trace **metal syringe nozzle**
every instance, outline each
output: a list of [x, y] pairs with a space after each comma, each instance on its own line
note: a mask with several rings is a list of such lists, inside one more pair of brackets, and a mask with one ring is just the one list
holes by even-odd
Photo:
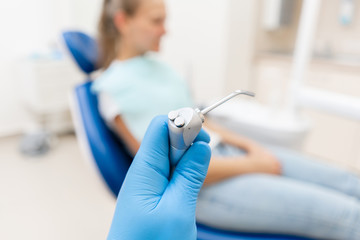
[[207, 114], [209, 112], [215, 108], [231, 99], [236, 96], [242, 94], [247, 95], [253, 97], [255, 97], [255, 94], [253, 92], [247, 91], [237, 90], [230, 94], [226, 97], [222, 99], [208, 107], [207, 107], [202, 110], [200, 110], [200, 113], [203, 115]]

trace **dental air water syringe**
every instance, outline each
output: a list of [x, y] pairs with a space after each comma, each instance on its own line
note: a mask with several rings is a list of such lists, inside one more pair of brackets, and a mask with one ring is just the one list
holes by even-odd
[[226, 102], [236, 96], [242, 94], [254, 97], [255, 95], [254, 93], [247, 91], [237, 90], [224, 98], [210, 106], [202, 110], [189, 108], [183, 108], [169, 112], [168, 117], [169, 134], [170, 142], [170, 158], [172, 165], [176, 165], [182, 156], [191, 145], [202, 128], [202, 124], [205, 119], [204, 115], [220, 105]]

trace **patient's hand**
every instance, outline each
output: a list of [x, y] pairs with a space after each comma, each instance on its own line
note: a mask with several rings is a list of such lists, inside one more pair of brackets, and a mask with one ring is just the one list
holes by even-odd
[[257, 172], [264, 173], [280, 175], [281, 173], [281, 165], [280, 163], [273, 154], [261, 146], [256, 145], [251, 147], [248, 152], [249, 167], [253, 172]]

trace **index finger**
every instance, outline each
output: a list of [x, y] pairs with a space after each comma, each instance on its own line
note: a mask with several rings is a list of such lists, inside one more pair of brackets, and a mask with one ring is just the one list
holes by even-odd
[[210, 142], [210, 137], [208, 133], [202, 128], [201, 130], [195, 139], [194, 142], [201, 141], [208, 143]]

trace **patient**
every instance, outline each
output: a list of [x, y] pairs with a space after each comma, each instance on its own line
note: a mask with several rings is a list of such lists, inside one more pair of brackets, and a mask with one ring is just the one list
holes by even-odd
[[[284, 149], [262, 146], [251, 140], [233, 133], [207, 120], [206, 127], [217, 133], [223, 139], [213, 150], [207, 177], [198, 199], [197, 208], [197, 221], [214, 227], [228, 230], [290, 234], [327, 239], [360, 239], [360, 179], [350, 173]], [[131, 154], [135, 156], [147, 127], [154, 115], [165, 114], [172, 110], [193, 105], [186, 83], [172, 69], [147, 52], [158, 52], [162, 36], [167, 32], [164, 26], [166, 15], [164, 0], [105, 0], [99, 25], [100, 45], [103, 53], [102, 64], [104, 72], [93, 84], [93, 91], [98, 92], [100, 112], [109, 126], [123, 140]]]

